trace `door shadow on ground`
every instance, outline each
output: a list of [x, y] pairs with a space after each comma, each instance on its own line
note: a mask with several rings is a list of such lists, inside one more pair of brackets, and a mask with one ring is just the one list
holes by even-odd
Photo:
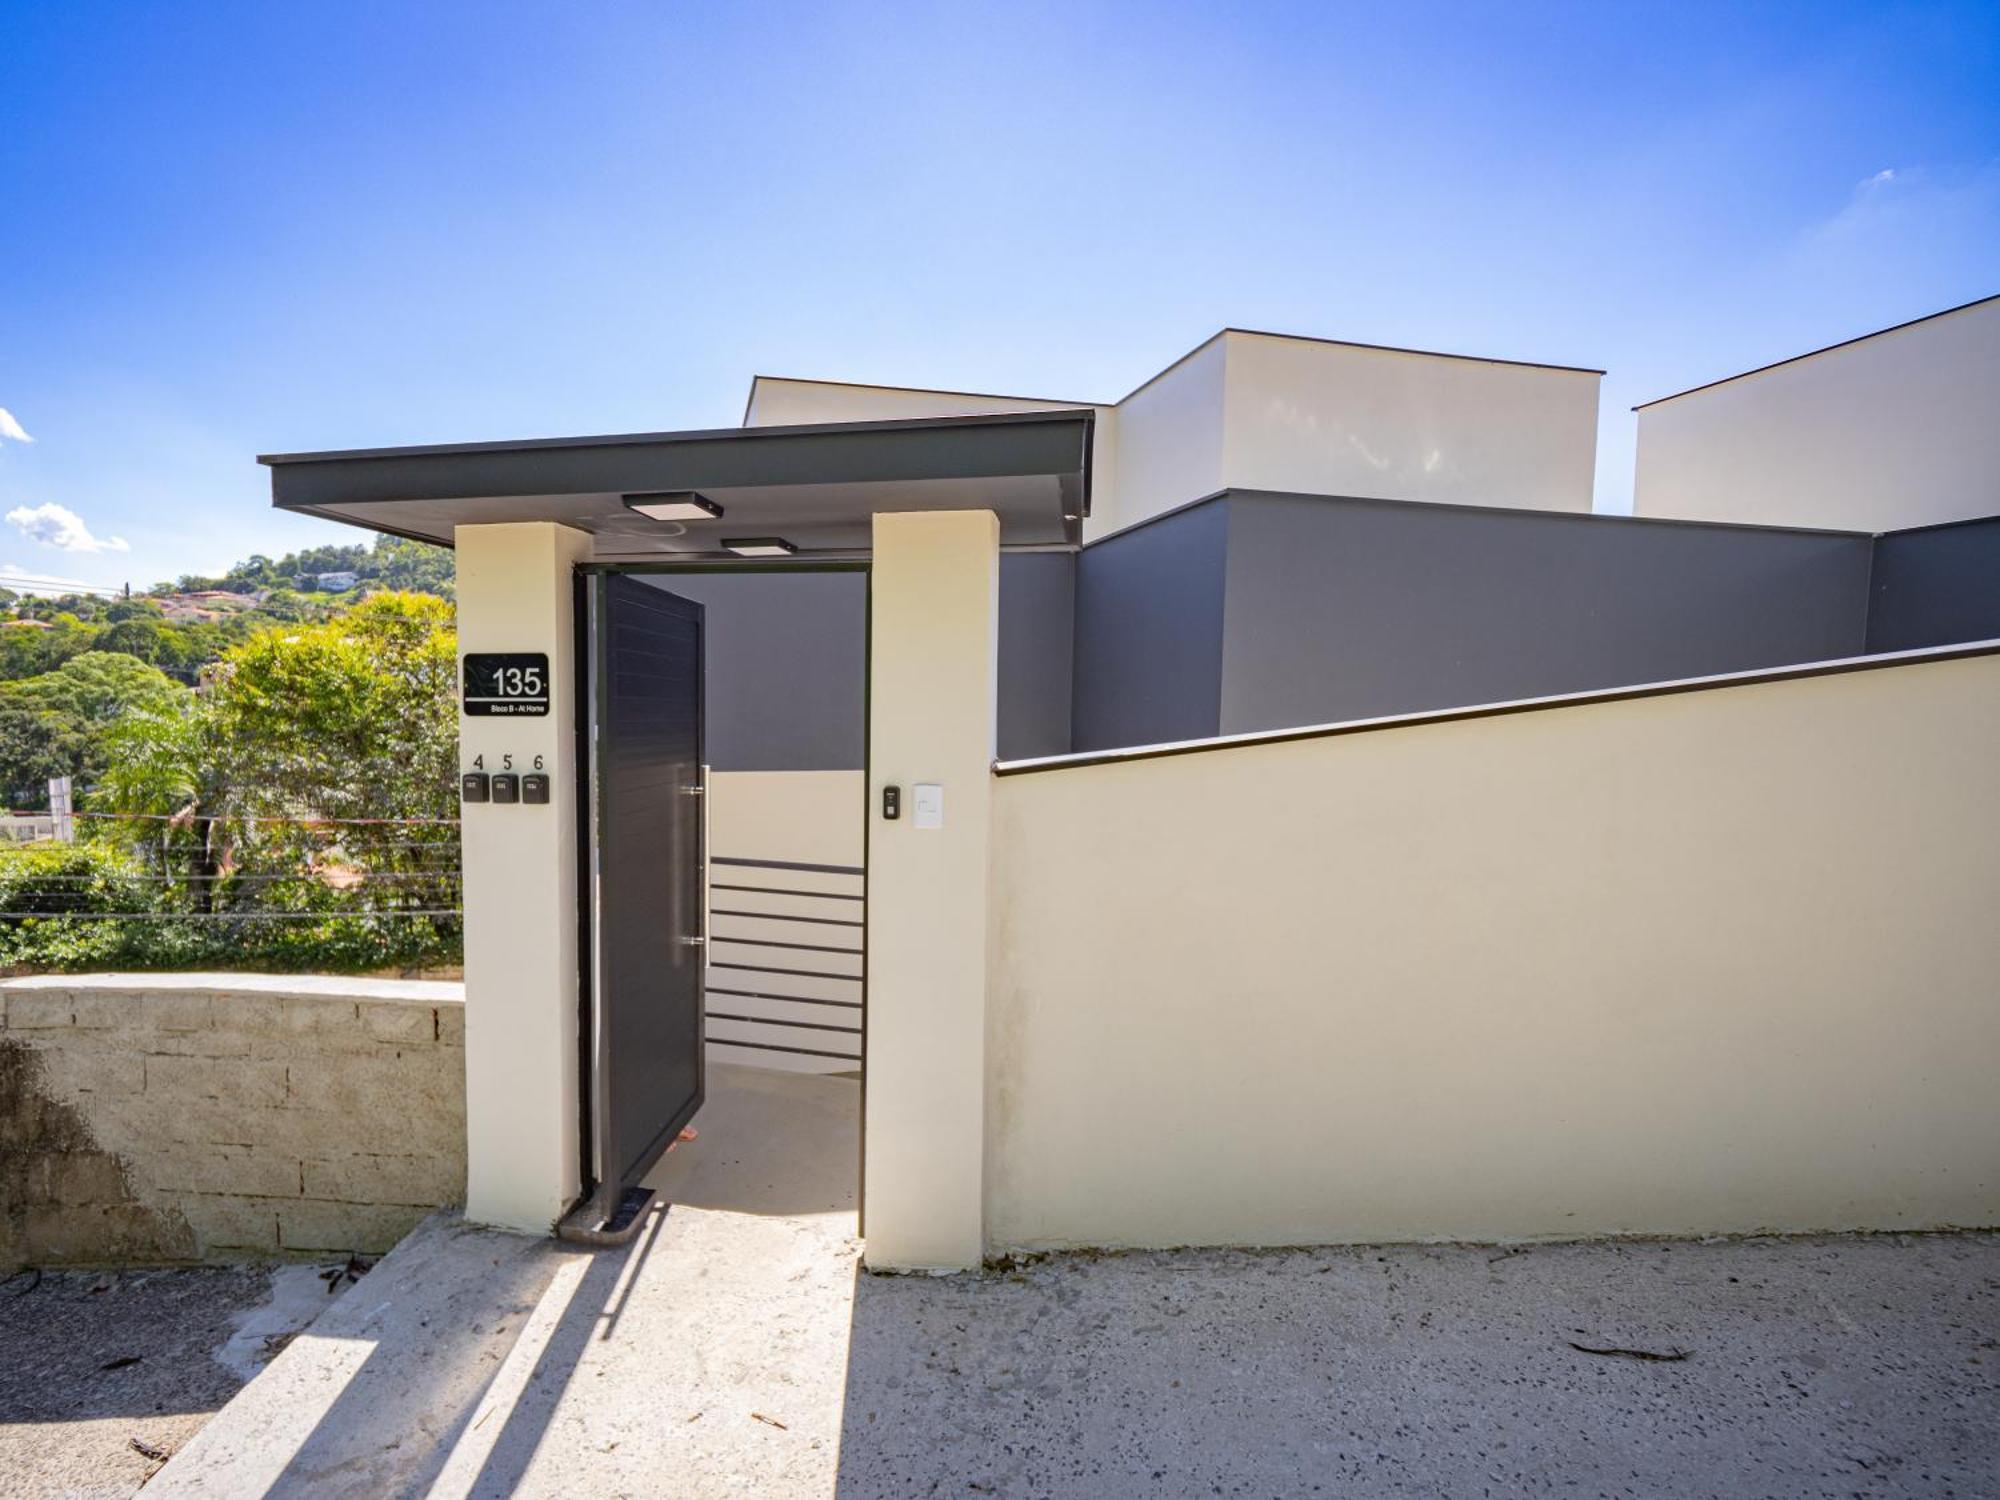
[[[577, 1366], [593, 1340], [611, 1336], [621, 1311], [621, 1292], [655, 1248], [667, 1216], [662, 1212], [627, 1246], [585, 1253], [544, 1241], [521, 1241], [523, 1253], [484, 1260], [463, 1315], [455, 1314], [448, 1297], [382, 1322], [383, 1333], [262, 1494], [325, 1496], [418, 1496], [440, 1487], [454, 1494], [505, 1495], [523, 1478]], [[349, 1294], [366, 1308], [372, 1292], [383, 1296], [379, 1313], [395, 1302], [424, 1300], [421, 1284], [430, 1267], [421, 1253], [401, 1270], [402, 1285], [372, 1288], [366, 1280]], [[323, 1320], [305, 1338], [366, 1338], [365, 1311], [359, 1320]]]

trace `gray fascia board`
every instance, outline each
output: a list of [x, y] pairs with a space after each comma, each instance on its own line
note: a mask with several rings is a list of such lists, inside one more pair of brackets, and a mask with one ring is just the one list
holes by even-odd
[[899, 421], [700, 431], [260, 456], [272, 471], [273, 501], [278, 508], [336, 515], [343, 504], [417, 500], [870, 482], [1050, 474], [1075, 479], [1069, 486], [1087, 514], [1089, 460], [1094, 413], [1086, 410]]

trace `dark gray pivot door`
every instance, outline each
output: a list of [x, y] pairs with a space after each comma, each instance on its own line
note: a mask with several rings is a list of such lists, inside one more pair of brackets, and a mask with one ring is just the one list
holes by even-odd
[[600, 1211], [608, 1219], [623, 1192], [637, 1184], [698, 1110], [704, 1099], [703, 764], [703, 608], [626, 575], [597, 575], [592, 611], [594, 890], [592, 1165]]

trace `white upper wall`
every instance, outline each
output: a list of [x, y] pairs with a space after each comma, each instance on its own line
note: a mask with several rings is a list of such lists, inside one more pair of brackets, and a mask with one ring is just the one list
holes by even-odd
[[1995, 297], [1639, 407], [1634, 510], [1639, 515], [1879, 531], [2000, 514], [2000, 297]]
[[1224, 334], [1228, 363], [1224, 469], [1232, 487], [1547, 510], [1591, 510], [1600, 372], [1231, 331]]
[[1227, 488], [1262, 488], [1322, 494], [1571, 511], [1590, 510], [1600, 372], [1399, 350], [1226, 329], [1113, 405], [767, 377], [754, 380], [744, 423], [753, 426], [1091, 407], [1099, 414], [1093, 459], [1093, 508], [1084, 533], [1092, 540]]
[[967, 415], [1043, 410], [1073, 410], [1091, 403], [760, 376], [754, 378], [743, 424], [750, 427]]

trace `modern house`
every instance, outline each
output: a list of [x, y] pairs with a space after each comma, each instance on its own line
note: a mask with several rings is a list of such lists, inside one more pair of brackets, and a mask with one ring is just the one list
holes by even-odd
[[276, 504], [460, 549], [471, 1215], [522, 1229], [605, 1224], [701, 1102], [709, 1059], [864, 1077], [863, 1221], [872, 1265], [951, 1268], [1019, 1248], [1908, 1227], [2000, 1222], [2000, 836], [2000, 495], [1990, 413], [2000, 404], [2000, 299], [1641, 407], [1637, 516], [1591, 513], [1599, 371], [1225, 330], [1115, 402], [1064, 401], [758, 377], [741, 428], [271, 456]]

